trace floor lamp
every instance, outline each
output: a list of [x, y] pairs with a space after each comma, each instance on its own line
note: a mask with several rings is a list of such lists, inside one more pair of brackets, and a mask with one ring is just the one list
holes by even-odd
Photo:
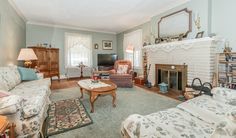
[[126, 49], [127, 54], [128, 53], [132, 53], [133, 55], [133, 71], [134, 69], [134, 55], [135, 57], [134, 53], [135, 55], [135, 50], [134, 46], [130, 44], [130, 46], [129, 44], [127, 48]]

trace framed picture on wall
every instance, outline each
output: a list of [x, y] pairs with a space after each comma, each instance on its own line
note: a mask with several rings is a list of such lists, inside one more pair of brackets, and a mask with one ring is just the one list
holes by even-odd
[[197, 33], [195, 38], [202, 38], [204, 34], [204, 31], [200, 32]]
[[107, 40], [103, 40], [102, 42], [102, 46], [104, 50], [112, 50], [113, 49], [112, 42], [113, 41]]
[[98, 49], [99, 46], [96, 42], [94, 45], [94, 49]]

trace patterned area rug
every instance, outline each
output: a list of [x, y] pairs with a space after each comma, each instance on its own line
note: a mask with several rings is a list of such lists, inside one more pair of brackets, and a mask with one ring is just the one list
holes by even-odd
[[49, 107], [48, 117], [46, 125], [46, 136], [49, 136], [57, 134], [62, 133], [69, 130], [85, 126], [93, 123], [91, 118], [88, 113], [79, 99], [80, 98], [75, 98], [77, 99], [71, 99], [63, 100], [52, 103]]

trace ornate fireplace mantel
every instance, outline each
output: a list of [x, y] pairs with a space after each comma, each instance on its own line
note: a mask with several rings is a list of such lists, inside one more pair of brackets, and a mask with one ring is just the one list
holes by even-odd
[[199, 46], [206, 45], [211, 45], [212, 42], [217, 42], [214, 39], [207, 37], [203, 38], [195, 39], [191, 39], [180, 41], [171, 42], [167, 43], [163, 43], [154, 45], [149, 45], [142, 48], [147, 51], [148, 53], [148, 51], [153, 52], [157, 51], [162, 50], [166, 52], [171, 52], [173, 50], [178, 49], [182, 49], [186, 50], [192, 48], [192, 46], [197, 45], [195, 44], [199, 44]]
[[148, 64], [152, 64], [152, 68], [150, 69], [149, 80], [150, 81], [154, 84], [155, 84], [155, 64], [170, 64], [181, 65], [185, 64], [188, 66], [187, 77], [188, 75], [187, 83], [190, 85], [193, 79], [197, 77], [201, 79], [202, 81], [207, 82], [212, 82], [212, 78], [213, 74], [215, 71], [215, 65], [216, 49], [217, 41], [211, 38], [207, 37], [203, 38], [186, 40], [174, 42], [167, 43], [163, 43], [154, 45], [145, 46], [143, 49], [147, 54], [147, 58]]

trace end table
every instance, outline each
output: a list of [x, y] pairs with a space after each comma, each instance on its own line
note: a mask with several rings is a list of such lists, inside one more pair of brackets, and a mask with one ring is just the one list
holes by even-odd
[[9, 130], [9, 138], [15, 138], [15, 131], [14, 133], [15, 124], [14, 123], [10, 123], [7, 118], [6, 116], [0, 116], [0, 136], [6, 135], [5, 134], [5, 132], [8, 128]]

